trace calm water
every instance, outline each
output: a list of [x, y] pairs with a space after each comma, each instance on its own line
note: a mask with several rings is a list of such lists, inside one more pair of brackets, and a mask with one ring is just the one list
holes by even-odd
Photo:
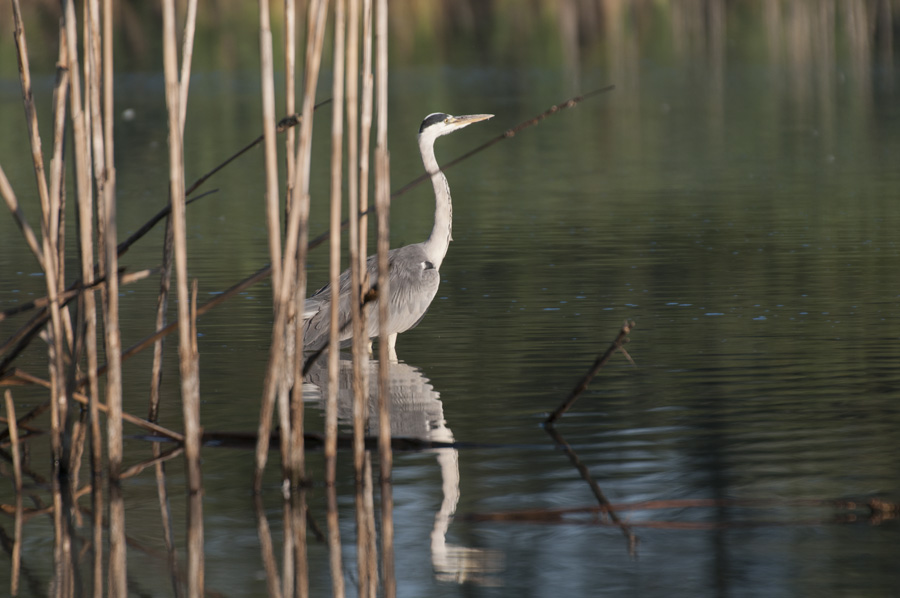
[[[438, 158], [444, 162], [557, 102], [612, 82], [618, 89], [555, 116], [447, 172], [454, 197], [454, 241], [442, 269], [442, 287], [424, 323], [398, 340], [401, 363], [392, 369], [398, 432], [492, 446], [395, 455], [394, 491], [398, 593], [402, 596], [889, 596], [900, 588], [900, 534], [896, 520], [843, 522], [836, 509], [785, 507], [793, 499], [900, 498], [900, 278], [897, 274], [900, 176], [900, 71], [888, 64], [853, 65], [844, 54], [815, 70], [733, 51], [719, 65], [660, 59], [651, 53], [625, 70], [595, 57], [568, 69], [476, 66], [394, 68], [391, 83], [392, 182], [395, 189], [421, 172], [414, 135], [427, 112], [494, 113], [496, 118], [439, 141]], [[207, 430], [254, 431], [271, 327], [271, 288], [263, 283], [200, 320], [203, 423]], [[210, 182], [219, 192], [188, 209], [191, 269], [207, 298], [267, 262], [261, 153], [256, 152]], [[207, 587], [228, 596], [263, 596], [266, 589], [250, 487], [252, 451], [208, 448], [204, 452]], [[555, 524], [472, 522], [464, 515], [520, 509], [587, 507], [597, 504], [587, 484], [540, 426], [628, 318], [637, 321], [628, 349], [637, 367], [616, 356], [557, 427], [613, 503], [683, 499], [773, 499], [783, 506], [758, 509], [728, 507], [622, 511], [639, 537], [638, 557], [630, 557], [620, 530], [578, 518]], [[121, 237], [159, 210], [166, 197], [165, 113], [160, 75], [124, 75], [117, 90], [120, 109], [134, 108], [135, 120], [117, 122]], [[188, 179], [199, 176], [257, 134], [258, 84], [255, 73], [199, 73], [192, 86], [187, 133]], [[0, 307], [9, 307], [41, 294], [42, 282], [10, 219], [0, 219]], [[0, 141], [0, 159], [33, 219], [36, 213], [15, 81], [1, 83], [3, 125], [18, 142]], [[154, 482], [147, 474], [126, 484], [128, 534], [146, 547], [163, 550]], [[391, 244], [418, 242], [428, 234], [433, 206], [431, 190], [423, 187], [395, 201]], [[135, 343], [153, 328], [154, 282], [122, 288], [123, 344]], [[44, 556], [52, 543], [50, 523], [36, 520], [26, 526], [30, 592], [45, 593], [52, 566]], [[132, 547], [128, 564], [134, 592], [145, 596], [170, 592], [163, 561]], [[352, 465], [348, 455], [338, 467], [346, 579], [355, 580]], [[150, 357], [146, 354], [125, 365], [126, 411], [144, 414]], [[320, 151], [315, 184], [313, 230], [326, 227], [327, 152]], [[159, 262], [159, 230], [122, 258], [135, 271]], [[326, 546], [310, 546], [313, 596], [330, 593]], [[164, 424], [179, 427], [176, 361], [170, 354]], [[277, 540], [281, 523], [277, 474], [272, 466], [265, 497]], [[183, 523], [181, 461], [169, 465], [174, 512]], [[314, 286], [327, 278], [326, 255], [318, 251], [309, 267]], [[43, 357], [37, 348], [22, 358], [22, 367], [44, 374]], [[135, 438], [126, 443], [131, 461], [147, 458], [150, 446]], [[311, 429], [321, 429], [321, 408], [313, 391], [308, 402]], [[311, 494], [313, 514], [324, 528], [324, 490]], [[324, 109], [316, 123], [322, 141], [331, 113]], [[313, 454], [310, 468], [321, 481], [321, 455]], [[17, 390], [24, 408], [40, 396]], [[15, 325], [3, 322], [4, 339]]]

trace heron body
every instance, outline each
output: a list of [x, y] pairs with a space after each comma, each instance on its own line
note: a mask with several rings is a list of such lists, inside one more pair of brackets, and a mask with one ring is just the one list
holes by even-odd
[[[394, 249], [388, 252], [389, 280], [387, 339], [392, 359], [396, 359], [395, 347], [397, 335], [414, 327], [421, 321], [435, 296], [440, 282], [439, 270], [452, 238], [452, 204], [448, 181], [439, 166], [434, 154], [434, 143], [437, 138], [493, 116], [484, 114], [478, 115], [454, 116], [435, 112], [424, 119], [419, 130], [418, 140], [424, 166], [431, 179], [435, 195], [435, 216], [431, 234], [426, 241]], [[328, 343], [332, 305], [332, 288], [327, 284], [306, 300], [304, 315], [304, 350], [311, 351], [320, 349]], [[343, 345], [353, 337], [350, 324], [350, 273], [348, 269], [341, 274], [339, 282], [339, 339]], [[378, 304], [380, 297], [366, 305], [367, 338], [379, 337]], [[367, 268], [370, 281], [377, 281], [377, 255], [367, 258]]]

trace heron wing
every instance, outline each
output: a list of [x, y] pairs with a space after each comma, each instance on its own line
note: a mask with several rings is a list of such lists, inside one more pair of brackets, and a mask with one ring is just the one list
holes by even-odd
[[[413, 328], [422, 320], [438, 289], [440, 277], [436, 268], [429, 262], [421, 244], [414, 244], [389, 251], [389, 307], [388, 334], [397, 334]], [[331, 318], [331, 284], [324, 286], [307, 299], [304, 311], [304, 350], [317, 350], [327, 343]], [[339, 281], [339, 310], [338, 319], [341, 330], [339, 337], [342, 343], [352, 337], [350, 326], [350, 273], [348, 269], [341, 274]], [[370, 338], [379, 336], [378, 313], [378, 298], [367, 305], [367, 331]], [[377, 279], [377, 255], [367, 258], [367, 268], [373, 287]]]

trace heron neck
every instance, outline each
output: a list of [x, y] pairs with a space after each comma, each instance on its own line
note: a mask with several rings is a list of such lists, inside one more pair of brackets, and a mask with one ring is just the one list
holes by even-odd
[[439, 269], [448, 249], [451, 240], [452, 222], [452, 205], [449, 184], [435, 158], [433, 146], [433, 140], [420, 140], [420, 149], [426, 172], [430, 174], [435, 196], [435, 215], [433, 228], [430, 236], [424, 244], [425, 251], [435, 268]]

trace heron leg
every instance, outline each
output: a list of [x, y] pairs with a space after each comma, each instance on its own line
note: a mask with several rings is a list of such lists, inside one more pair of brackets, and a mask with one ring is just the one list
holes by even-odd
[[389, 358], [391, 362], [397, 362], [398, 359], [395, 347], [398, 334], [396, 333], [388, 335], [388, 340]]

